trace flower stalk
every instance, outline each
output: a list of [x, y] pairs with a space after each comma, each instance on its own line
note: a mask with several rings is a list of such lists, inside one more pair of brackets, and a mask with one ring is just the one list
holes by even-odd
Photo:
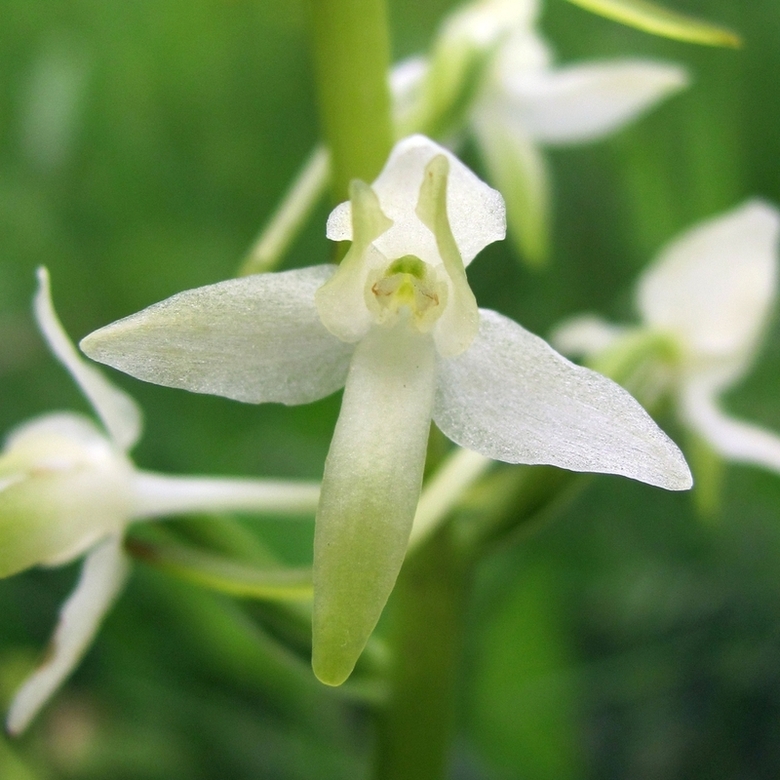
[[238, 272], [239, 276], [274, 271], [301, 231], [326, 189], [330, 175], [330, 155], [323, 146], [319, 145], [312, 151], [283, 197], [282, 201], [258, 236], [244, 259]]
[[309, 5], [318, 98], [324, 134], [332, 159], [332, 194], [337, 203], [348, 198], [350, 180], [356, 178], [371, 182], [379, 173], [393, 145], [393, 135], [388, 75], [390, 64], [390, 50], [385, 0], [312, 0]]
[[464, 631], [465, 605], [470, 581], [468, 560], [455, 545], [451, 527], [442, 527], [404, 567], [397, 582], [392, 601], [392, 625], [391, 640], [394, 662], [389, 674], [390, 694], [388, 703], [380, 718], [374, 777], [378, 780], [438, 780], [447, 776], [449, 749], [455, 717], [457, 681]]

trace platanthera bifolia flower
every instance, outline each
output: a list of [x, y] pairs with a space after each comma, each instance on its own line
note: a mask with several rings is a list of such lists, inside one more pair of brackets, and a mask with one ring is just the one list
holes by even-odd
[[[675, 364], [663, 375], [670, 382], [681, 420], [726, 459], [760, 465], [780, 472], [780, 436], [725, 414], [717, 397], [735, 384], [748, 372], [756, 353], [776, 295], [778, 235], [780, 231], [780, 213], [771, 205], [754, 199], [727, 213], [696, 226], [671, 243], [638, 280], [637, 303], [645, 328], [664, 334], [675, 346]], [[559, 326], [554, 339], [559, 348], [572, 355], [601, 353], [619, 340], [624, 330], [587, 315]]]
[[137, 470], [127, 454], [141, 433], [141, 413], [132, 399], [107, 381], [98, 370], [80, 357], [60, 324], [50, 298], [48, 272], [41, 267], [34, 307], [38, 324], [53, 353], [62, 362], [91, 403], [106, 429], [104, 433], [87, 417], [67, 412], [43, 415], [17, 428], [8, 438], [0, 459], [0, 577], [7, 577], [36, 565], [56, 566], [86, 555], [79, 582], [62, 608], [52, 644], [41, 666], [26, 680], [13, 699], [6, 723], [10, 734], [20, 734], [76, 666], [98, 631], [101, 621], [124, 585], [130, 567], [122, 548], [122, 534], [129, 523], [172, 514], [230, 510], [263, 511], [298, 514], [315, 511], [320, 486], [308, 483], [170, 476]]
[[333, 210], [326, 229], [330, 239], [353, 241], [340, 267], [326, 266], [241, 278], [185, 292], [89, 335], [81, 344], [87, 355], [148, 381], [253, 402], [305, 403], [327, 395], [346, 384], [339, 418], [326, 462], [316, 523], [314, 561], [313, 667], [323, 682], [338, 685], [349, 675], [389, 596], [404, 556], [419, 494], [431, 418], [454, 442], [492, 458], [514, 463], [546, 463], [573, 470], [616, 473], [670, 489], [687, 489], [692, 482], [682, 455], [631, 396], [607, 378], [568, 362], [537, 337], [496, 312], [478, 309], [464, 268], [484, 246], [505, 236], [502, 198], [448, 152], [421, 135], [399, 142], [373, 186], [353, 181], [350, 201]]
[[403, 126], [434, 126], [434, 133], [456, 134], [464, 118], [475, 137], [492, 182], [506, 199], [509, 226], [526, 259], [535, 264], [543, 260], [547, 251], [550, 201], [548, 172], [539, 146], [569, 145], [598, 140], [619, 129], [688, 83], [686, 72], [680, 66], [634, 58], [554, 67], [550, 48], [535, 30], [539, 7], [538, 0], [477, 0], [455, 11], [442, 26], [430, 58], [407, 61], [396, 68], [393, 78], [399, 124]]

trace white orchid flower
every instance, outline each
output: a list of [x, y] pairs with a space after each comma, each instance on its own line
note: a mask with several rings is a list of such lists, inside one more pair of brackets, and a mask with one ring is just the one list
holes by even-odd
[[124, 585], [130, 567], [122, 548], [122, 534], [130, 522], [181, 513], [237, 510], [288, 513], [314, 513], [320, 488], [316, 483], [291, 483], [271, 481], [168, 476], [137, 470], [127, 454], [141, 433], [141, 413], [132, 399], [110, 383], [78, 354], [57, 318], [51, 301], [48, 274], [43, 268], [38, 271], [39, 287], [34, 304], [38, 324], [51, 350], [67, 369], [89, 400], [109, 435], [87, 418], [75, 413], [49, 413], [20, 426], [9, 436], [0, 458], [0, 577], [7, 577], [37, 564], [52, 566], [67, 563], [87, 553], [78, 586], [63, 606], [49, 652], [40, 667], [25, 681], [11, 703], [6, 725], [11, 734], [20, 734], [73, 670], [93, 640], [103, 618]]
[[535, 336], [496, 312], [478, 309], [464, 268], [484, 246], [505, 236], [502, 198], [448, 152], [423, 136], [414, 136], [398, 143], [373, 186], [354, 181], [350, 201], [333, 210], [326, 230], [330, 239], [353, 241], [340, 267], [322, 266], [236, 279], [182, 293], [89, 335], [81, 344], [87, 355], [145, 380], [255, 403], [274, 401], [295, 405], [321, 398], [346, 384], [341, 410], [327, 459], [316, 523], [314, 563], [313, 667], [321, 681], [338, 685], [349, 675], [387, 600], [404, 556], [420, 491], [431, 418], [452, 441], [492, 458], [514, 463], [553, 464], [566, 469], [620, 474], [669, 489], [688, 489], [691, 475], [679, 451], [630, 395], [608, 379], [568, 362]]
[[543, 260], [547, 251], [550, 198], [549, 174], [540, 147], [584, 143], [601, 139], [614, 132], [688, 84], [687, 72], [677, 65], [634, 58], [554, 67], [551, 50], [535, 29], [539, 11], [539, 0], [477, 0], [455, 11], [443, 25], [430, 58], [410, 60], [396, 67], [392, 81], [398, 122], [403, 128], [435, 124], [435, 131], [457, 131], [458, 125], [447, 127], [447, 120], [467, 103], [467, 121], [479, 147], [490, 179], [506, 199], [509, 226], [527, 259], [535, 264]]
[[[548, 252], [551, 202], [549, 173], [541, 147], [585, 143], [607, 137], [689, 83], [686, 71], [677, 65], [636, 58], [600, 61], [555, 67], [551, 50], [535, 29], [539, 11], [539, 0], [476, 0], [455, 10], [443, 22], [429, 55], [410, 57], [394, 65], [389, 75], [395, 130], [398, 138], [421, 132], [439, 139], [455, 150], [467, 132], [474, 134], [490, 180], [505, 197], [511, 235], [523, 257], [533, 265], [544, 263]], [[316, 147], [247, 256], [241, 273], [248, 274], [274, 269], [326, 189], [330, 171], [329, 153], [323, 146]]]
[[[640, 277], [637, 288], [637, 304], [645, 327], [666, 335], [676, 347], [676, 360], [672, 372], [666, 372], [681, 420], [725, 459], [758, 465], [780, 472], [780, 436], [757, 426], [732, 418], [722, 410], [718, 397], [741, 380], [752, 364], [774, 302], [777, 284], [777, 247], [780, 230], [780, 214], [774, 206], [754, 199], [725, 214], [699, 224], [666, 247], [655, 262]], [[571, 355], [601, 353], [619, 340], [623, 331], [588, 315], [560, 325], [553, 339], [557, 346]]]

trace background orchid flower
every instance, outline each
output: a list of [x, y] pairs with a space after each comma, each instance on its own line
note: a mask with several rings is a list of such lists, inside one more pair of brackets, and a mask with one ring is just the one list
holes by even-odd
[[315, 510], [319, 492], [318, 484], [249, 480], [170, 476], [137, 470], [127, 454], [141, 433], [141, 414], [133, 399], [107, 381], [97, 369], [83, 361], [68, 338], [57, 317], [51, 301], [48, 272], [43, 267], [38, 271], [39, 288], [33, 304], [38, 324], [52, 352], [62, 362], [90, 402], [105, 427], [105, 432], [84, 416], [74, 413], [49, 413], [18, 427], [8, 438], [0, 459], [0, 577], [6, 577], [38, 564], [52, 566], [67, 563], [87, 553], [78, 584], [62, 608], [50, 651], [39, 668], [26, 680], [13, 699], [7, 719], [8, 732], [20, 734], [76, 666], [99, 629], [100, 623], [122, 588], [129, 571], [128, 559], [122, 550], [122, 535], [128, 523], [178, 513], [238, 510], [301, 514]]
[[[640, 278], [637, 287], [637, 305], [645, 326], [666, 335], [676, 348], [676, 361], [669, 376], [681, 420], [726, 459], [760, 465], [780, 472], [780, 437], [757, 426], [734, 419], [723, 411], [717, 397], [738, 382], [751, 367], [775, 299], [777, 283], [777, 245], [780, 232], [780, 214], [774, 206], [754, 199], [725, 214], [699, 224], [671, 243]], [[620, 339], [622, 331], [589, 315], [559, 326], [553, 341], [567, 354], [594, 354], [612, 346]]]
[[691, 477], [679, 451], [628, 393], [606, 378], [568, 362], [537, 337], [496, 312], [478, 309], [464, 269], [484, 246], [504, 236], [503, 199], [447, 151], [421, 135], [399, 142], [373, 185], [353, 182], [350, 201], [335, 208], [328, 221], [328, 238], [353, 242], [342, 264], [247, 277], [187, 291], [89, 335], [80, 345], [89, 356], [147, 381], [254, 402], [306, 403], [347, 385], [326, 463], [316, 524], [314, 562], [313, 667], [323, 682], [339, 685], [349, 675], [389, 596], [403, 559], [420, 490], [431, 418], [451, 440], [489, 457], [513, 463], [546, 463], [573, 470], [616, 473], [670, 489], [687, 489]]
[[[663, 99], [689, 84], [685, 69], [675, 65], [636, 58], [554, 67], [551, 50], [535, 29], [539, 11], [539, 0], [476, 0], [457, 9], [444, 20], [428, 56], [414, 56], [397, 63], [388, 74], [396, 138], [423, 132], [455, 149], [468, 129], [474, 135], [492, 183], [500, 190], [506, 202], [510, 233], [522, 257], [535, 266], [544, 262], [548, 253], [551, 200], [549, 174], [540, 146], [574, 144], [599, 140], [625, 125]], [[245, 275], [274, 269], [326, 188], [331, 169], [330, 153], [324, 146], [316, 147], [246, 258], [241, 271]]]
[[429, 127], [434, 134], [458, 132], [459, 123], [452, 118], [463, 112], [480, 149], [490, 180], [506, 199], [509, 228], [525, 258], [534, 264], [543, 261], [547, 253], [550, 200], [549, 174], [539, 146], [575, 144], [598, 140], [619, 129], [689, 83], [685, 70], [679, 66], [635, 58], [554, 67], [550, 48], [535, 29], [539, 11], [539, 0], [477, 0], [457, 10], [444, 22], [430, 58], [409, 60], [396, 68], [393, 80], [398, 122], [403, 127]]

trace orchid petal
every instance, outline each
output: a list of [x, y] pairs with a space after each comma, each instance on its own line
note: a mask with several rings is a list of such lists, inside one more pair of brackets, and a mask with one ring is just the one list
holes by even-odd
[[[447, 16], [440, 28], [425, 68], [424, 77], [417, 83], [413, 101], [409, 99], [411, 90], [407, 89], [405, 93], [393, 92], [398, 107], [396, 111], [398, 135], [402, 137], [410, 132], [423, 132], [429, 136], [444, 137], [461, 126], [476, 97], [483, 88], [486, 70], [492, 67], [496, 55], [513, 31], [524, 31], [531, 38], [530, 27], [538, 12], [538, 3], [515, 0], [491, 0], [490, 2], [468, 3]], [[399, 96], [403, 101], [399, 107]]]
[[16, 694], [11, 705], [7, 720], [7, 728], [10, 733], [16, 735], [22, 732], [77, 665], [93, 640], [105, 615], [112, 605], [125, 583], [129, 570], [127, 560], [121, 548], [121, 538], [112, 536], [89, 554], [84, 563], [79, 581], [75, 589], [63, 606], [50, 650], [44, 662], [25, 682]]
[[549, 144], [564, 144], [597, 140], [620, 128], [651, 108], [654, 104], [686, 86], [689, 80], [684, 69], [673, 65], [640, 60], [609, 63], [589, 63], [534, 73], [504, 74], [503, 82], [507, 95], [506, 109], [516, 124], [524, 129], [535, 140]]
[[539, 0], [482, 0], [482, 2], [470, 3], [455, 10], [447, 19], [445, 23], [446, 28], [455, 28], [447, 31], [454, 38], [458, 32], [461, 37], [468, 37], [486, 47], [501, 36], [502, 32], [509, 28], [531, 28], [539, 16]]
[[[751, 357], [764, 326], [774, 298], [777, 279], [777, 244], [780, 231], [780, 215], [775, 208], [761, 201], [753, 200], [723, 215], [700, 224], [669, 245], [640, 279], [637, 298], [640, 312], [647, 323], [659, 329], [668, 331], [680, 340], [692, 359], [700, 361], [735, 362], [737, 366], [732, 373], [738, 375]], [[731, 375], [724, 383], [736, 378]]]
[[729, 460], [761, 466], [780, 473], [780, 436], [759, 426], [732, 418], [723, 412], [710, 386], [705, 382], [692, 382], [683, 387], [680, 396], [680, 413], [685, 423], [700, 435], [718, 453]]
[[519, 25], [506, 30], [510, 33], [505, 39], [493, 62], [491, 77], [483, 87], [486, 100], [504, 101], [506, 97], [505, 80], [511, 82], [521, 74], [525, 74], [548, 71], [552, 67], [554, 58], [553, 52], [544, 39], [538, 35], [533, 27]]
[[554, 351], [547, 343], [498, 313], [481, 309], [481, 327], [478, 337], [466, 353], [441, 363], [433, 420], [450, 439], [485, 456], [512, 463], [547, 464], [578, 471], [618, 474], [675, 491], [691, 487], [691, 475], [679, 450], [629, 394], [614, 382], [591, 370], [574, 365]]
[[[396, 144], [382, 172], [372, 185], [384, 212], [393, 222], [393, 226], [375, 242], [376, 249], [390, 259], [412, 254], [429, 263], [436, 265], [440, 260], [433, 236], [415, 215], [409, 204], [416, 202], [426, 166], [433, 157], [442, 154], [450, 161], [450, 175], [447, 193], [447, 209], [457, 245], [466, 265], [488, 244], [504, 238], [505, 232], [505, 214], [502, 196], [483, 182], [450, 152], [424, 136], [413, 135]], [[333, 210], [328, 221], [327, 234], [331, 240], [352, 240], [351, 204], [347, 201]]]
[[368, 275], [376, 267], [387, 264], [387, 260], [371, 244], [393, 225], [383, 212], [375, 192], [363, 181], [353, 180], [350, 186], [350, 195], [353, 241], [349, 250], [334, 274], [315, 294], [315, 304], [320, 317], [327, 329], [342, 341], [355, 342], [364, 336], [373, 321], [365, 302], [365, 288]]
[[328, 395], [343, 385], [353, 347], [337, 339], [323, 326], [314, 304], [314, 292], [334, 273], [334, 266], [315, 266], [281, 273], [254, 275], [186, 291], [90, 334], [81, 343], [81, 348], [92, 358], [144, 380], [158, 384], [226, 397], [250, 403], [279, 402], [289, 405], [307, 403]]
[[449, 300], [444, 312], [436, 324], [434, 331], [435, 343], [440, 354], [445, 357], [451, 357], [461, 353], [472, 343], [479, 329], [479, 316], [476, 300], [467, 280], [465, 268], [452, 232], [448, 216], [446, 199], [448, 186], [449, 160], [443, 155], [437, 155], [426, 166], [416, 211], [417, 215], [433, 234], [449, 281]]
[[6, 435], [4, 451], [0, 457], [0, 474], [5, 469], [1, 466], [9, 461], [34, 463], [34, 448], [39, 447], [41, 456], [45, 456], [52, 451], [44, 445], [49, 436], [71, 441], [89, 449], [100, 449], [109, 452], [110, 446], [105, 435], [98, 429], [93, 421], [85, 416], [74, 412], [53, 412], [32, 419], [18, 425]]
[[0, 460], [0, 476], [8, 474], [15, 479], [0, 492], [0, 577], [6, 577], [37, 564], [57, 565], [73, 559], [108, 534], [121, 532], [132, 513], [133, 501], [130, 486], [131, 463], [121, 456], [88, 419], [74, 414], [54, 414], [36, 420], [17, 430]]
[[389, 74], [389, 83], [393, 101], [394, 122], [398, 125], [403, 125], [407, 116], [413, 109], [417, 100], [428, 69], [428, 62], [426, 58], [421, 56], [412, 56], [397, 63], [393, 66]]
[[314, 559], [313, 668], [318, 678], [329, 685], [339, 685], [347, 678], [375, 626], [393, 586], [404, 557], [421, 486], [435, 383], [435, 348], [431, 337], [414, 332], [403, 320], [392, 328], [374, 326], [357, 347], [350, 369], [341, 410], [325, 466], [320, 504], [315, 527]]
[[549, 250], [550, 200], [549, 177], [544, 157], [521, 127], [508, 124], [503, 118], [503, 112], [486, 112], [474, 119], [473, 128], [483, 159], [491, 180], [495, 182], [506, 200], [506, 210], [511, 238], [516, 242], [519, 253], [533, 265], [539, 266], [546, 260]]
[[108, 381], [97, 368], [86, 363], [80, 356], [67, 335], [55, 311], [51, 297], [48, 269], [40, 267], [37, 272], [39, 286], [34, 301], [34, 310], [38, 325], [52, 352], [66, 368], [90, 402], [116, 444], [124, 450], [130, 450], [140, 436], [142, 425], [142, 416], [139, 408], [132, 398]]
[[594, 314], [585, 314], [570, 318], [556, 326], [549, 340], [556, 350], [569, 357], [585, 357], [601, 353], [613, 345], [626, 331], [626, 327], [612, 324]]

